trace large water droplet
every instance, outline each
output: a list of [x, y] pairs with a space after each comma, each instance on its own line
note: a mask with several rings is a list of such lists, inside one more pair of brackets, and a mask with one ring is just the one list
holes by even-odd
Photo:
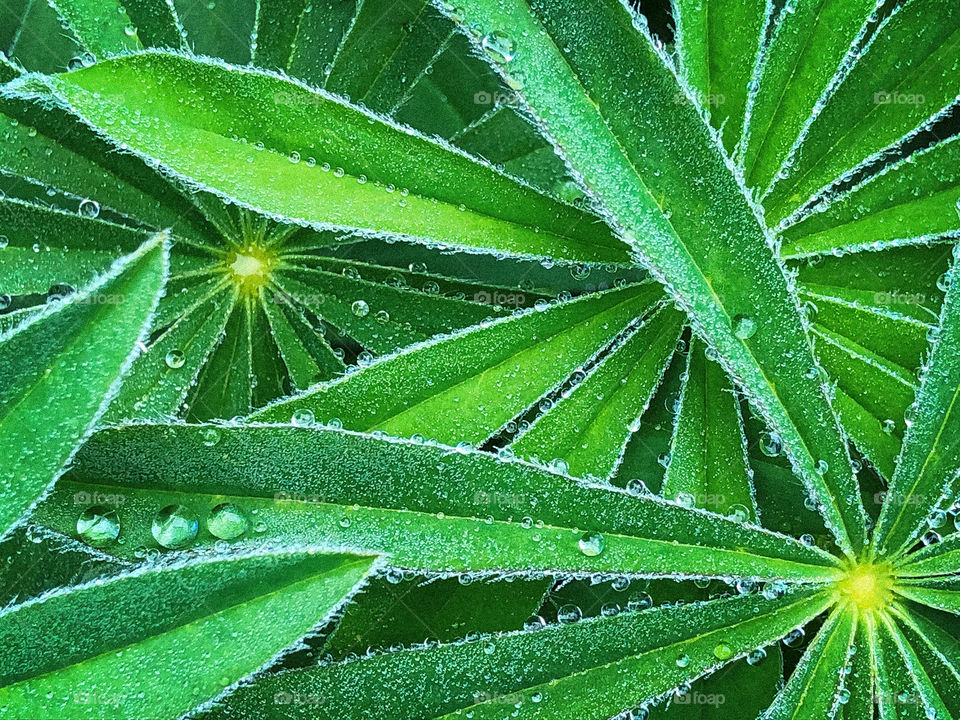
[[177, 369], [181, 367], [185, 364], [185, 356], [183, 352], [179, 350], [170, 350], [165, 357], [165, 364], [172, 369]]
[[159, 511], [153, 520], [152, 529], [153, 537], [160, 546], [170, 549], [177, 549], [185, 547], [192, 543], [196, 537], [199, 529], [199, 522], [195, 514], [188, 508], [182, 505], [170, 505]]
[[605, 540], [602, 534], [594, 532], [592, 533], [585, 533], [580, 539], [578, 544], [581, 552], [588, 557], [597, 556], [602, 553], [605, 546]]
[[116, 539], [119, 535], [120, 527], [116, 512], [100, 506], [92, 506], [83, 511], [77, 521], [77, 532], [81, 540], [94, 547], [104, 545]]
[[222, 503], [213, 508], [207, 520], [207, 528], [212, 535], [223, 540], [232, 540], [242, 535], [249, 529], [249, 520], [243, 511], [237, 506], [231, 503]]
[[493, 31], [482, 38], [481, 45], [483, 48], [493, 60], [499, 63], [509, 63], [514, 59], [516, 52], [516, 46], [512, 39], [506, 35], [497, 31]]
[[88, 199], [81, 200], [79, 207], [79, 211], [82, 216], [89, 218], [96, 218], [100, 213], [100, 205], [95, 201]]
[[368, 315], [370, 311], [369, 305], [363, 300], [357, 300], [352, 304], [351, 308], [354, 315], [358, 317], [364, 317]]
[[750, 338], [757, 332], [757, 324], [754, 318], [744, 315], [736, 315], [733, 319], [732, 324], [732, 328], [735, 335], [738, 339], [745, 340]]

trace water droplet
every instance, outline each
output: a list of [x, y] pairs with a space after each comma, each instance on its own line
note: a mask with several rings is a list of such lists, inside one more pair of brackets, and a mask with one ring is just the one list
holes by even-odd
[[685, 668], [689, 666], [691, 662], [691, 659], [689, 655], [684, 654], [679, 656], [676, 660], [676, 665], [681, 668]]
[[237, 506], [231, 503], [222, 503], [213, 508], [207, 520], [207, 528], [212, 535], [223, 540], [232, 540], [242, 535], [249, 529], [249, 521], [245, 513]]
[[635, 611], [645, 610], [653, 606], [653, 601], [651, 596], [644, 592], [640, 592], [631, 596], [628, 601], [628, 610]]
[[578, 606], [571, 604], [567, 604], [560, 607], [558, 611], [558, 620], [562, 623], [569, 624], [578, 622], [582, 617], [582, 611]]
[[758, 648], [747, 655], [746, 661], [750, 666], [755, 666], [761, 663], [767, 656], [766, 650], [762, 648]]
[[299, 427], [309, 427], [315, 424], [315, 415], [310, 409], [302, 408], [295, 411], [292, 416], [292, 425]]
[[539, 630], [547, 626], [546, 620], [542, 617], [538, 615], [533, 615], [524, 622], [524, 630], [529, 631], [534, 631]]
[[179, 350], [170, 350], [165, 356], [164, 361], [167, 366], [172, 369], [177, 369], [182, 367], [185, 363], [185, 356], [183, 352]]
[[398, 584], [402, 582], [403, 578], [403, 572], [398, 569], [389, 569], [385, 575], [387, 582], [391, 584]]
[[97, 218], [100, 213], [100, 205], [95, 201], [88, 199], [81, 200], [79, 207], [79, 213], [83, 216], [89, 218]]
[[797, 647], [802, 644], [805, 638], [805, 632], [803, 628], [798, 628], [793, 630], [784, 637], [782, 642], [785, 645], [792, 648]]
[[205, 428], [201, 433], [203, 445], [210, 447], [214, 446], [221, 440], [220, 432], [215, 428]]
[[781, 436], [774, 432], [763, 432], [760, 437], [760, 448], [764, 455], [771, 457], [776, 457], [782, 452], [783, 444]]
[[153, 520], [152, 529], [153, 537], [160, 546], [170, 549], [177, 549], [185, 547], [192, 543], [196, 537], [199, 529], [198, 519], [190, 509], [182, 505], [170, 505], [159, 511]]
[[77, 521], [77, 532], [81, 540], [90, 545], [95, 547], [103, 545], [117, 539], [120, 529], [119, 521], [116, 512], [100, 506], [92, 506], [83, 511]]
[[369, 305], [363, 300], [358, 300], [352, 303], [351, 308], [354, 315], [358, 317], [364, 317], [368, 315], [370, 311]]
[[579, 539], [579, 549], [585, 555], [591, 557], [600, 555], [603, 551], [605, 546], [605, 540], [602, 534], [594, 532], [592, 533], [586, 533]]
[[745, 505], [739, 504], [734, 504], [729, 507], [726, 514], [730, 518], [738, 522], [747, 522], [751, 516], [750, 510]]
[[757, 332], [757, 323], [753, 317], [744, 315], [735, 315], [732, 321], [732, 327], [734, 334], [738, 339], [745, 340], [751, 338]]
[[509, 63], [514, 59], [516, 52], [516, 46], [512, 39], [506, 35], [497, 31], [493, 31], [483, 37], [481, 42], [481, 46], [494, 61], [503, 64]]
[[714, 656], [719, 660], [723, 661], [728, 660], [733, 657], [734, 653], [733, 648], [729, 645], [725, 643], [719, 643], [714, 649]]

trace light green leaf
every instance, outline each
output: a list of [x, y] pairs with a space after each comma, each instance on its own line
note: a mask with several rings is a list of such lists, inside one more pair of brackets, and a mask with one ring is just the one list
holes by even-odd
[[172, 0], [57, 0], [50, 1], [67, 25], [81, 41], [83, 47], [98, 57], [132, 51], [151, 46], [177, 48], [181, 46], [182, 40]]
[[728, 377], [719, 364], [706, 356], [703, 342], [695, 338], [690, 347], [683, 386], [679, 397], [673, 437], [669, 452], [669, 461], [661, 494], [666, 498], [688, 503], [722, 514], [732, 514], [742, 521], [756, 521], [756, 507], [751, 480], [752, 473], [747, 464], [745, 439], [740, 414], [739, 400]]
[[[117, 510], [125, 542], [111, 544], [110, 553], [128, 557], [139, 547], [156, 545], [149, 529], [159, 507], [181, 504], [201, 518], [223, 502], [232, 502], [255, 520], [262, 537], [298, 543], [332, 545], [388, 555], [395, 566], [433, 573], [469, 573], [474, 577], [511, 572], [542, 574], [605, 572], [637, 576], [740, 576], [813, 583], [837, 577], [838, 559], [796, 540], [649, 497], [641, 497], [556, 474], [519, 461], [504, 461], [486, 453], [334, 430], [280, 426], [142, 426], [121, 427], [99, 433], [80, 452], [69, 481], [61, 480], [55, 497], [37, 511], [37, 521], [72, 535], [78, 511], [72, 495], [79, 491], [123, 494], [127, 501]], [[217, 537], [204, 532], [197, 542], [213, 544]]]
[[945, 496], [952, 496], [951, 490], [955, 485], [960, 464], [960, 414], [955, 412], [957, 398], [960, 393], [960, 282], [954, 281], [947, 290], [931, 356], [923, 373], [915, 402], [908, 411], [912, 422], [907, 429], [902, 452], [876, 528], [874, 543], [879, 557], [894, 557], [915, 542], [925, 530], [927, 516], [944, 501]]
[[[306, 717], [317, 710], [287, 705], [278, 709], [272, 699], [295, 692], [318, 695], [327, 715], [345, 720], [365, 718], [373, 711], [400, 720], [462, 717], [468, 712], [477, 720], [503, 717], [505, 703], [516, 718], [605, 720], [646, 700], [664, 696], [679, 685], [776, 640], [820, 614], [829, 604], [821, 594], [807, 590], [760, 602], [756, 597], [735, 597], [703, 603], [663, 607], [554, 626], [532, 632], [498, 635], [451, 645], [389, 653], [354, 662], [334, 664], [273, 676], [242, 689], [209, 715], [219, 719], [247, 717]], [[429, 674], [433, 681], [423, 683], [424, 673]]]
[[593, 217], [544, 196], [480, 162], [450, 148], [291, 81], [249, 69], [233, 68], [178, 56], [148, 53], [106, 61], [59, 77], [25, 76], [8, 85], [8, 92], [55, 98], [107, 137], [190, 182], [257, 211], [315, 227], [403, 237], [467, 249], [523, 256], [548, 256], [571, 262], [627, 262], [627, 247]]
[[166, 236], [158, 236], [130, 255], [121, 258], [96, 282], [0, 336], [0, 445], [5, 449], [0, 464], [0, 537], [4, 534], [59, 475], [85, 437], [90, 433], [116, 391], [136, 352], [136, 344], [143, 341], [166, 277], [168, 250]]
[[849, 62], [849, 54], [862, 39], [868, 17], [875, 11], [877, 0], [788, 0], [777, 15], [770, 44], [763, 52], [757, 71], [756, 86], [751, 94], [742, 157], [745, 179], [748, 185], [762, 193], [772, 184], [794, 144], [814, 116], [815, 109], [844, 64]]
[[763, 200], [768, 225], [777, 225], [835, 182], [909, 137], [940, 116], [957, 98], [955, 75], [960, 57], [960, 6], [935, 0], [908, 0], [894, 11], [877, 29], [862, 52], [858, 52], [848, 73], [820, 109], [786, 162], [787, 173], [783, 174]]
[[882, 689], [878, 700], [880, 720], [928, 720], [932, 718], [951, 717], [916, 654], [896, 623], [888, 613], [877, 616], [875, 634], [878, 688]]
[[960, 699], [954, 691], [960, 681], [960, 646], [956, 638], [918, 612], [895, 605], [892, 609], [905, 640], [911, 646], [934, 685], [938, 695], [948, 708], [953, 718], [960, 713]]
[[725, 146], [730, 152], [740, 140], [747, 104], [749, 83], [773, 8], [766, 0], [673, 0], [676, 34], [675, 45], [683, 75], [695, 92], [695, 97], [713, 126], [719, 130]]
[[804, 654], [784, 688], [762, 716], [762, 720], [817, 720], [833, 717], [839, 705], [838, 695], [842, 687], [842, 676], [838, 670], [846, 667], [857, 626], [857, 616], [854, 610], [840, 607], [833, 610]]
[[[298, 549], [262, 551], [164, 561], [88, 583], [60, 588], [33, 600], [7, 607], [0, 614], [0, 683], [0, 703], [19, 717], [74, 718], [79, 714], [96, 718], [178, 716], [214, 699], [238, 681], [270, 664], [274, 657], [329, 618], [362, 581], [374, 564], [371, 558]], [[211, 652], [212, 647], [241, 647], [244, 652]]]
[[796, 300], [772, 248], [771, 240], [724, 154], [694, 107], [672, 102], [681, 88], [666, 59], [645, 32], [636, 30], [631, 12], [615, 0], [597, 2], [589, 24], [565, 22], [580, 9], [575, 0], [548, 0], [531, 4], [524, 0], [470, 0], [460, 3], [464, 28], [484, 47], [506, 77], [549, 78], [549, 82], [528, 82], [518, 92], [542, 121], [545, 130], [604, 209], [608, 222], [620, 229], [706, 341], [718, 351], [724, 366], [780, 435], [811, 495], [818, 500], [843, 552], [850, 554], [864, 542], [864, 515], [837, 419], [811, 369], [815, 365]]
[[464, 442], [479, 445], [588, 361], [662, 297], [657, 285], [648, 283], [530, 310], [415, 346], [345, 377], [320, 385], [299, 396], [283, 400], [251, 416], [258, 421], [289, 421], [297, 412], [309, 412], [316, 421], [324, 423], [337, 419], [345, 428], [358, 431], [381, 431], [404, 438], [416, 434], [448, 444]]
[[870, 178], [827, 206], [824, 211], [812, 213], [780, 234], [784, 254], [792, 258], [841, 251], [884, 248], [960, 237], [960, 220], [956, 209], [960, 193], [960, 136], [955, 136], [914, 154]]
[[[658, 310], [601, 360], [588, 376], [554, 402], [510, 447], [518, 456], [549, 462], [560, 458], [574, 477], [608, 478], [620, 462], [633, 428], [645, 411], [673, 354], [683, 328], [683, 316], [671, 307]], [[543, 365], [538, 363], [538, 372], [543, 372]]]

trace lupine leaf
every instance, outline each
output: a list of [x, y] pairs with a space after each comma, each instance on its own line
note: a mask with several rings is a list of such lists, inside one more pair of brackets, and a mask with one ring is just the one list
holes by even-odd
[[245, 64], [251, 60], [252, 37], [257, 9], [257, 0], [232, 0], [228, 2], [211, 2], [207, 0], [172, 0], [185, 32], [187, 44], [195, 53], [223, 59], [230, 63]]
[[[5, 608], [0, 615], [0, 644], [3, 648], [1, 703], [21, 717], [74, 718], [81, 714], [91, 717], [171, 717], [185, 713], [214, 698], [237, 681], [261, 668], [331, 615], [372, 568], [372, 558], [295, 549], [167, 561], [80, 585], [63, 587], [30, 601]], [[210, 653], [210, 647], [241, 642], [244, 653]]]
[[683, 387], [680, 395], [669, 461], [661, 495], [669, 499], [691, 501], [697, 506], [722, 514], [736, 513], [742, 521], [756, 520], [756, 509], [746, 451], [738, 398], [726, 374], [718, 363], [706, 356], [703, 341], [693, 340], [689, 351]]
[[820, 110], [788, 162], [788, 171], [764, 200], [767, 222], [776, 225], [838, 179], [894, 145], [938, 116], [955, 101], [957, 90], [953, 81], [960, 58], [960, 8], [934, 0], [909, 0], [888, 17], [876, 31], [843, 80]]
[[94, 0], [53, 0], [52, 4], [86, 49], [96, 56], [103, 56], [137, 50], [144, 46], [179, 47], [182, 40], [171, 0], [109, 0], [105, 3]]
[[[626, 246], [594, 218], [539, 194], [474, 159], [293, 82], [259, 72], [151, 52], [110, 60], [57, 78], [28, 76], [14, 81], [10, 91], [53, 96], [110, 138], [189, 181], [262, 212], [323, 229], [353, 230], [364, 233], [393, 234], [469, 249], [520, 255], [546, 255], [573, 262], [628, 261]], [[235, 172], [222, 172], [229, 165]]]
[[960, 136], [955, 136], [914, 154], [870, 178], [827, 206], [824, 211], [812, 213], [780, 234], [784, 252], [794, 257], [832, 252], [837, 249], [851, 251], [923, 243], [941, 239], [956, 239], [960, 233], [957, 204], [960, 199]]
[[[843, 551], [850, 553], [863, 542], [863, 511], [835, 416], [817, 381], [808, 375], [815, 362], [808, 350], [799, 309], [758, 216], [695, 108], [671, 102], [681, 88], [650, 36], [634, 27], [630, 12], [616, 0], [600, 1], [588, 25], [561, 21], [576, 11], [574, 0], [549, 0], [545, 2], [472, 0], [461, 4], [466, 30], [485, 46], [506, 76], [551, 77], [550, 83], [528, 83], [519, 91], [593, 195], [603, 204], [607, 220], [621, 229], [707, 342], [717, 350], [725, 366], [782, 437], [812, 495], [818, 499]], [[632, 67], [629, 75], [618, 71], [626, 61]], [[502, 37], [506, 27], [513, 36]]]
[[5, 450], [0, 465], [0, 536], [6, 535], [9, 529], [54, 480], [99, 419], [136, 353], [135, 344], [142, 341], [166, 278], [168, 249], [166, 237], [156, 237], [131, 254], [117, 261], [107, 274], [78, 292], [0, 337], [0, 442]]
[[299, 411], [309, 411], [319, 423], [337, 419], [348, 429], [360, 431], [380, 430], [398, 436], [420, 435], [449, 444], [464, 442], [479, 445], [594, 356], [660, 299], [659, 288], [649, 283], [529, 311], [416, 346], [345, 377], [310, 389], [307, 393], [272, 405], [252, 417], [260, 421], [288, 421]]
[[865, 22], [876, 6], [876, 0], [789, 0], [778, 14], [770, 43], [761, 56], [747, 120], [742, 162], [747, 185], [762, 192], [770, 186], [802, 131], [813, 116], [814, 108], [824, 95], [851, 49], [865, 29]]
[[[288, 705], [278, 709], [272, 700], [295, 691], [318, 695], [327, 713], [345, 720], [362, 717], [370, 706], [398, 720], [462, 717], [466, 711], [479, 720], [503, 717], [505, 702], [514, 707], [517, 718], [604, 720], [646, 700], [665, 695], [683, 682], [776, 640], [823, 611], [827, 604], [820, 594], [806, 590], [763, 603], [758, 611], [756, 598], [738, 597], [591, 619], [531, 632], [500, 635], [442, 647], [389, 653], [360, 661], [328, 665], [269, 677], [240, 690], [221, 707], [212, 709], [211, 718], [307, 716], [312, 711]], [[417, 681], [427, 671], [436, 680], [425, 685]]]
[[731, 151], [740, 140], [746, 110], [749, 82], [761, 48], [770, 10], [768, 0], [673, 0], [676, 23], [676, 49], [684, 76], [695, 92], [695, 96], [714, 125], [720, 132], [726, 148]]
[[[454, 572], [487, 575], [513, 571], [537, 574], [607, 572], [656, 576], [730, 575], [812, 582], [837, 576], [836, 558], [793, 539], [649, 497], [640, 497], [575, 480], [517, 461], [504, 461], [485, 453], [326, 429], [254, 425], [243, 427], [142, 425], [103, 431], [87, 444], [78, 457], [70, 482], [62, 482], [57, 497], [38, 511], [38, 521], [69, 534], [76, 520], [75, 491], [122, 492], [127, 499], [118, 514], [122, 526], [130, 529], [123, 544], [115, 543], [110, 552], [123, 556], [142, 546], [151, 546], [150, 524], [158, 508], [180, 504], [203, 516], [227, 500], [255, 516], [263, 532], [287, 542], [334, 545], [390, 555], [393, 565], [435, 573]], [[206, 533], [197, 539], [209, 545], [217, 539]]]
[[837, 668], [844, 668], [848, 660], [848, 654], [856, 633], [857, 617], [855, 612], [839, 607], [833, 611], [807, 649], [784, 688], [763, 716], [761, 720], [816, 720], [833, 716], [839, 703], [837, 699], [842, 680]]
[[878, 649], [877, 656], [877, 667], [878, 685], [890, 693], [881, 696], [878, 702], [881, 720], [927, 720], [932, 717], [951, 717], [912, 648], [894, 620], [886, 614], [881, 614], [877, 621], [876, 641]]
[[957, 480], [958, 457], [960, 432], [956, 425], [960, 418], [954, 411], [960, 385], [960, 282], [952, 282], [947, 292], [931, 357], [922, 378], [915, 405], [911, 407], [912, 422], [906, 433], [903, 450], [890, 486], [890, 490], [876, 529], [875, 543], [880, 557], [888, 557], [912, 544], [924, 530], [928, 514], [939, 505]]
[[[511, 448], [518, 456], [550, 461], [561, 459], [574, 477], [608, 477], [619, 463], [630, 435], [632, 424], [638, 421], [649, 402], [671, 357], [682, 330], [682, 315], [670, 307], [658, 311], [607, 355], [591, 373], [538, 418], [529, 430], [512, 443]], [[538, 372], [543, 372], [542, 364], [538, 364]]]
[[893, 611], [905, 640], [911, 646], [934, 685], [937, 692], [953, 717], [960, 713], [960, 700], [954, 690], [960, 680], [960, 646], [955, 638], [918, 612], [913, 612], [894, 606]]

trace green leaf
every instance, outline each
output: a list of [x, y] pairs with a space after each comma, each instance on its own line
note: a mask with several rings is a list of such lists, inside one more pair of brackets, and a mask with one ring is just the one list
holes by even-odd
[[911, 419], [897, 467], [877, 525], [874, 542], [879, 557], [893, 557], [909, 547], [925, 531], [927, 516], [943, 502], [943, 497], [950, 496], [957, 480], [957, 469], [960, 465], [960, 425], [960, 415], [954, 412], [960, 389], [960, 282], [951, 282], [945, 298], [931, 356], [923, 373], [916, 400], [909, 413]]
[[[608, 478], [619, 463], [633, 427], [647, 407], [671, 358], [683, 327], [683, 316], [670, 307], [658, 310], [600, 361], [588, 376], [552, 404], [510, 447], [518, 456], [550, 462], [560, 458], [574, 477]], [[538, 363], [537, 372], [543, 373], [543, 363]]]
[[857, 625], [853, 656], [849, 662], [849, 672], [843, 681], [844, 689], [849, 692], [849, 698], [836, 716], [844, 720], [873, 720], [877, 693], [875, 673], [876, 661], [874, 654], [875, 649], [871, 640], [871, 621], [861, 618]]
[[[87, 217], [78, 212], [70, 213], [27, 203], [9, 197], [0, 199], [0, 222], [5, 240], [2, 250], [3, 264], [0, 268], [0, 292], [7, 295], [46, 294], [53, 285], [62, 284], [78, 287], [88, 284], [109, 267], [119, 254], [134, 252], [149, 236], [147, 232]], [[55, 238], [54, 246], [46, 245]]]
[[168, 250], [166, 237], [158, 236], [130, 255], [118, 260], [106, 275], [60, 303], [56, 303], [0, 337], [0, 444], [6, 449], [0, 464], [0, 536], [5, 535], [18, 519], [59, 475], [104, 411], [136, 353], [135, 345], [143, 340], [166, 277]]
[[172, 3], [167, 0], [75, 0], [52, 0], [52, 4], [70, 29], [74, 32], [86, 49], [98, 57], [138, 50], [145, 46], [161, 46], [180, 48], [182, 40]]
[[673, 0], [676, 29], [675, 47], [686, 82], [692, 87], [696, 100], [720, 134], [727, 150], [731, 152], [740, 140], [747, 106], [748, 88], [772, 9], [766, 0]]
[[[350, 547], [390, 556], [394, 566], [433, 573], [454, 572], [480, 577], [518, 571], [535, 575], [579, 572], [672, 577], [724, 576], [804, 582], [826, 581], [837, 576], [837, 559], [800, 541], [649, 497], [640, 497], [555, 474], [520, 461], [504, 461], [486, 453], [334, 430], [280, 426], [142, 426], [118, 428], [97, 433], [79, 454], [69, 481], [62, 479], [55, 497], [37, 511], [37, 521], [72, 535], [78, 511], [72, 496], [79, 491], [123, 494], [127, 501], [117, 510], [125, 541], [110, 546], [110, 553], [130, 557], [138, 547], [155, 545], [149, 529], [158, 508], [180, 504], [202, 517], [224, 502], [232, 502], [257, 520], [256, 527], [268, 537], [290, 542]], [[210, 545], [218, 538], [205, 532], [197, 541]]]
[[[941, 542], [935, 542], [925, 546], [916, 552], [905, 556], [899, 560], [900, 574], [909, 577], [924, 577], [940, 575], [948, 575], [954, 572], [960, 559], [960, 534], [954, 534], [947, 537]], [[910, 501], [915, 501], [911, 497]]]
[[673, 437], [669, 452], [669, 462], [661, 494], [666, 498], [688, 503], [722, 514], [731, 514], [743, 521], [756, 521], [756, 506], [751, 480], [752, 472], [747, 466], [746, 446], [738, 398], [726, 374], [717, 362], [707, 357], [703, 342], [695, 338], [689, 350], [683, 387], [679, 397]]
[[123, 570], [128, 564], [65, 536], [38, 526], [28, 524], [12, 533], [0, 543], [0, 606], [4, 607], [33, 599], [58, 586], [73, 585], [92, 581], [99, 577]]
[[211, 2], [207, 0], [172, 0], [186, 34], [187, 45], [196, 54], [219, 58], [231, 63], [246, 64], [251, 60], [252, 43], [256, 39], [252, 37], [258, 5], [257, 0], [232, 0], [228, 2]]
[[[318, 696], [327, 715], [347, 720], [366, 717], [373, 711], [401, 720], [462, 717], [466, 711], [478, 720], [503, 717], [505, 703], [517, 718], [604, 720], [640, 703], [667, 694], [689, 678], [701, 675], [778, 639], [822, 612], [829, 605], [821, 594], [807, 590], [760, 603], [752, 596], [630, 612], [527, 632], [492, 636], [462, 643], [383, 654], [355, 662], [332, 664], [266, 678], [240, 690], [210, 715], [217, 718], [306, 716], [317, 711], [291, 705], [277, 708], [272, 699], [296, 692]], [[427, 672], [433, 681], [421, 682]]]
[[[0, 703], [20, 717], [75, 718], [79, 713], [91, 717], [172, 717], [188, 712], [222, 694], [238, 681], [270, 663], [275, 656], [329, 618], [371, 570], [372, 558], [295, 549], [262, 550], [252, 553], [220, 555], [157, 563], [88, 583], [60, 588], [33, 600], [7, 607], [0, 614], [0, 645], [2, 649]], [[243, 652], [211, 652], [212, 647], [243, 647]]]
[[956, 99], [955, 69], [960, 59], [960, 7], [937, 0], [908, 0], [880, 24], [863, 51], [857, 53], [846, 75], [822, 106], [785, 163], [788, 172], [777, 181], [763, 201], [768, 224], [774, 227], [842, 177], [846, 177], [866, 162], [879, 158], [885, 151], [911, 136], [941, 116]]
[[896, 623], [887, 613], [879, 615], [876, 622], [875, 640], [878, 650], [876, 654], [878, 687], [886, 691], [879, 694], [879, 717], [883, 720], [925, 720], [942, 717], [947, 719], [951, 716], [914, 651]]
[[5, 83], [23, 73], [22, 69], [15, 63], [9, 60], [6, 55], [0, 52], [0, 83]]
[[960, 237], [960, 221], [957, 214], [957, 203], [960, 197], [960, 136], [955, 136], [914, 154], [868, 179], [829, 204], [823, 211], [812, 213], [780, 234], [784, 253], [792, 258], [840, 251], [872, 250]]
[[839, 705], [838, 697], [842, 684], [842, 676], [837, 670], [846, 667], [857, 626], [857, 616], [854, 610], [837, 607], [831, 614], [807, 649], [784, 688], [762, 716], [762, 720], [817, 720], [834, 716]]
[[762, 192], [772, 184], [795, 143], [814, 116], [816, 106], [821, 102], [838, 72], [850, 61], [850, 54], [863, 38], [868, 17], [876, 10], [876, 0], [789, 0], [777, 15], [770, 44], [762, 53], [749, 106], [742, 160], [747, 185]]
[[362, 654], [372, 648], [386, 648], [423, 642], [425, 638], [438, 642], [453, 642], [468, 633], [487, 633], [521, 628], [526, 620], [536, 614], [551, 581], [516, 579], [509, 581], [463, 583], [463, 578], [425, 581], [421, 578], [401, 579], [394, 572], [374, 580], [354, 599], [322, 650], [339, 659], [352, 652]]
[[549, 78], [549, 82], [526, 83], [519, 93], [541, 119], [545, 130], [600, 204], [609, 223], [620, 229], [707, 342], [718, 351], [724, 366], [780, 435], [811, 495], [818, 500], [843, 552], [850, 554], [863, 544], [864, 514], [838, 423], [817, 379], [809, 374], [814, 364], [797, 302], [771, 246], [771, 240], [729, 163], [694, 107], [672, 102], [682, 88], [652, 39], [634, 27], [631, 13], [616, 0], [598, 2], [589, 24], [563, 21], [579, 10], [576, 0], [549, 0], [530, 4], [525, 0], [471, 0], [461, 3], [464, 28], [484, 47], [506, 77]]
[[662, 297], [656, 284], [648, 283], [530, 310], [415, 346], [350, 375], [316, 387], [302, 395], [281, 401], [251, 416], [258, 421], [289, 421], [297, 412], [308, 412], [319, 422], [339, 421], [345, 428], [358, 431], [381, 431], [404, 438], [416, 434], [450, 444], [463, 442], [479, 445], [607, 346], [618, 335]]
[[523, 256], [547, 256], [571, 262], [627, 262], [627, 247], [592, 217], [544, 196], [472, 158], [299, 84], [260, 72], [170, 55], [147, 53], [107, 61], [58, 77], [25, 76], [8, 85], [8, 92], [55, 98], [107, 137], [190, 182], [257, 211], [315, 227], [404, 237], [462, 248]]
[[907, 608], [895, 606], [892, 609], [905, 640], [911, 646], [934, 685], [938, 695], [948, 708], [952, 717], [956, 717], [960, 712], [960, 699], [954, 691], [960, 681], [960, 645], [955, 638], [918, 612], [912, 612]]

